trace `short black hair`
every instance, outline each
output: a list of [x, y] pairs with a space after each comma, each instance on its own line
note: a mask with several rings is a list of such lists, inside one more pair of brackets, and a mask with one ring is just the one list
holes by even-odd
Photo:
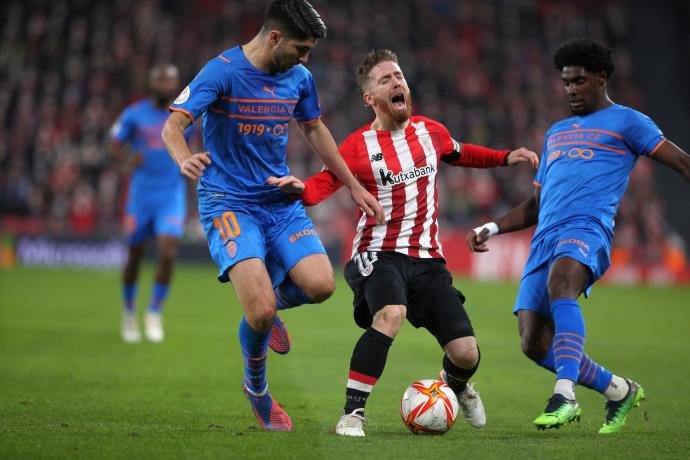
[[565, 66], [579, 66], [592, 73], [605, 72], [608, 80], [615, 72], [613, 56], [613, 51], [608, 45], [590, 38], [580, 38], [568, 42], [559, 47], [555, 53], [554, 58], [554, 65], [557, 70], [562, 71]]
[[368, 80], [369, 72], [377, 65], [382, 62], [391, 61], [397, 64], [398, 60], [397, 55], [392, 51], [388, 49], [382, 49], [380, 50], [373, 50], [368, 53], [357, 68], [356, 75], [356, 79], [360, 89], [364, 94], [364, 88]]
[[304, 0], [271, 0], [266, 6], [264, 13], [263, 31], [268, 31], [272, 29], [277, 29], [287, 37], [302, 40], [313, 38], [318, 39], [325, 38], [327, 30], [323, 21], [318, 13], [308, 1]]

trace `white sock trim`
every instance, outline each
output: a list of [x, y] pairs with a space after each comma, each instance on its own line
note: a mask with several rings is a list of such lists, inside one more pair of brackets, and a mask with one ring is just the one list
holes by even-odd
[[481, 226], [473, 229], [476, 234], [479, 235], [483, 229], [487, 229], [489, 233], [488, 234], [487, 240], [492, 236], [498, 233], [499, 229], [496, 223], [494, 222], [491, 222], [484, 224]]

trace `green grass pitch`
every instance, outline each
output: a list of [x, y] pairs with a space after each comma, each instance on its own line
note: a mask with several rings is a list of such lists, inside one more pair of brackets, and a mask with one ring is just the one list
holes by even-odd
[[[488, 284], [459, 279], [456, 284], [465, 294], [482, 352], [482, 363], [476, 379], [489, 416], [485, 430], [474, 430], [460, 419], [450, 432], [440, 437], [418, 437], [409, 433], [398, 418], [399, 400], [406, 385], [418, 379], [435, 377], [441, 365], [441, 352], [431, 336], [406, 324], [391, 349], [387, 367], [369, 402], [366, 439], [340, 438], [330, 433], [340, 414], [351, 349], [360, 332], [351, 317], [351, 292], [341, 277], [334, 297], [322, 305], [304, 307], [283, 313], [293, 339], [293, 350], [287, 356], [269, 355], [268, 376], [272, 392], [295, 421], [294, 433], [261, 433], [240, 390], [242, 370], [235, 330], [241, 313], [231, 286], [216, 283], [212, 267], [179, 267], [166, 308], [166, 341], [161, 344], [124, 345], [119, 338], [119, 273], [20, 269], [0, 271], [0, 458], [145, 458], [321, 458], [325, 459], [482, 458], [690, 458], [690, 288], [660, 288], [596, 286], [591, 299], [581, 302], [587, 322], [587, 350], [596, 361], [622, 375], [634, 378], [646, 388], [647, 400], [630, 414], [623, 434], [606, 438], [596, 434], [604, 416], [604, 398], [582, 387], [577, 394], [584, 411], [582, 421], [558, 430], [538, 433], [531, 422], [543, 409], [554, 379], [520, 354], [516, 323], [510, 312], [516, 291], [516, 284]], [[140, 285], [139, 306], [145, 305], [150, 289], [151, 271], [146, 269]]]

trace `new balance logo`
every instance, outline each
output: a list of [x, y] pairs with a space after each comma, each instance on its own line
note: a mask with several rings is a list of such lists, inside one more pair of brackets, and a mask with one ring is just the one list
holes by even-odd
[[275, 92], [276, 87], [274, 85], [272, 88], [266, 87], [268, 86], [263, 86], [263, 91], [270, 93], [274, 98], [276, 97]]
[[376, 154], [372, 154], [370, 158], [372, 163], [378, 161], [382, 161], [383, 159], [383, 154], [381, 153], [374, 153]]
[[432, 165], [428, 165], [420, 168], [415, 168], [411, 170], [401, 172], [395, 175], [390, 170], [379, 169], [379, 172], [381, 179], [382, 186], [399, 184], [407, 181], [429, 175], [435, 172], [435, 167]]

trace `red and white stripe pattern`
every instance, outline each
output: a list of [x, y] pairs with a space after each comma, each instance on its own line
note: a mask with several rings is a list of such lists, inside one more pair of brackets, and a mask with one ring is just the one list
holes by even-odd
[[370, 130], [361, 131], [362, 140], [358, 150], [367, 155], [359, 160], [361, 179], [368, 191], [379, 200], [385, 213], [385, 224], [377, 225], [374, 219], [363, 214], [359, 219], [356, 236], [353, 243], [353, 255], [369, 251], [394, 251], [420, 258], [443, 258], [438, 235], [438, 195], [436, 179], [441, 154], [439, 142], [434, 143], [426, 121], [419, 119], [411, 122], [407, 130], [390, 132]]
[[374, 385], [375, 385], [378, 379], [373, 377], [367, 376], [350, 369], [347, 384], [347, 388], [354, 389], [362, 392], [371, 393]]

